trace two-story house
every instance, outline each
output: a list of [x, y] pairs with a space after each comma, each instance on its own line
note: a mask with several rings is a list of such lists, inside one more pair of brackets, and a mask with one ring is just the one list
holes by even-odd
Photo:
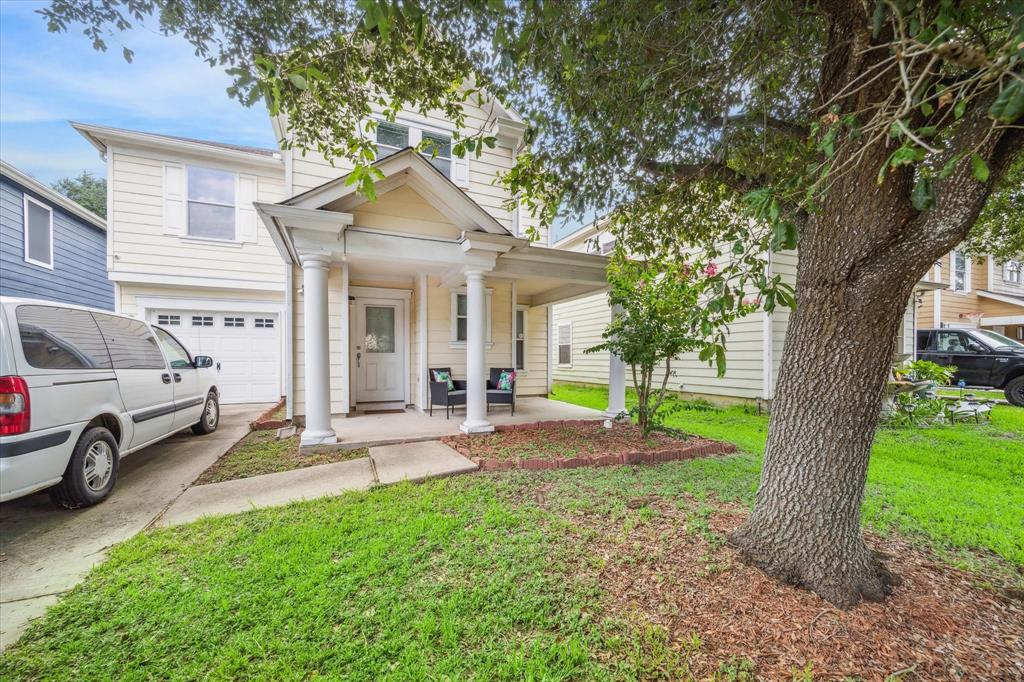
[[[675, 359], [668, 386], [686, 396], [705, 398], [716, 402], [759, 401], [770, 402], [774, 397], [791, 310], [781, 306], [770, 313], [761, 309], [729, 324], [726, 346], [726, 374], [719, 378], [716, 368], [699, 359], [697, 353], [686, 353]], [[605, 295], [594, 295], [555, 305], [553, 309], [552, 375], [554, 380], [575, 383], [605, 385], [608, 381], [608, 364], [611, 360], [607, 352], [586, 353], [586, 350], [601, 343], [601, 335], [610, 321], [612, 313]], [[553, 248], [610, 254], [615, 238], [605, 230], [605, 222], [598, 220], [554, 241]], [[908, 358], [914, 355], [915, 330], [921, 324], [912, 300], [908, 305], [894, 344], [894, 354]], [[792, 286], [796, 283], [797, 251], [783, 251], [765, 255], [769, 275], [780, 275], [782, 280]], [[916, 286], [915, 297], [945, 285], [922, 281]], [[750, 298], [757, 298], [757, 293], [751, 289]], [[655, 373], [658, 380], [664, 375]]]
[[926, 278], [930, 281], [946, 284], [948, 288], [935, 291], [921, 298], [918, 314], [922, 326], [941, 327], [979, 327], [991, 330], [1019, 340], [1024, 340], [1024, 257], [999, 262], [991, 256], [972, 258], [958, 248], [939, 259]]
[[[533, 217], [507, 207], [508, 193], [494, 181], [499, 171], [511, 169], [526, 127], [515, 113], [493, 102], [465, 105], [470, 128], [490, 130], [498, 144], [462, 159], [452, 154], [454, 125], [442, 116], [405, 112], [394, 121], [379, 120], [373, 132], [378, 151], [376, 199], [370, 202], [345, 181], [350, 168], [332, 164], [314, 152], [291, 149], [265, 150], [82, 124], [73, 124], [105, 157], [108, 171], [110, 240], [107, 257], [118, 309], [167, 327], [196, 352], [213, 356], [221, 365], [224, 402], [243, 402], [288, 397], [289, 414], [305, 422], [304, 444], [334, 442], [345, 431], [341, 417], [360, 411], [407, 408], [429, 410], [431, 369], [446, 368], [454, 378], [466, 378], [464, 432], [492, 431], [488, 416], [488, 368], [515, 368], [517, 395], [545, 395], [549, 387], [549, 323], [552, 304], [605, 290], [605, 256], [550, 249], [523, 236]], [[418, 154], [417, 145], [429, 137], [437, 153]], [[272, 121], [279, 140], [287, 135], [282, 119]]]
[[108, 278], [106, 253], [107, 227], [104, 219], [9, 164], [0, 160], [0, 295], [32, 298], [111, 309], [114, 305], [114, 289]]

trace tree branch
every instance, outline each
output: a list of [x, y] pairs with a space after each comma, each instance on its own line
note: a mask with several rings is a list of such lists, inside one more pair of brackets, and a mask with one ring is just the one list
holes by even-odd
[[670, 176], [681, 182], [687, 182], [703, 180], [716, 180], [740, 192], [747, 192], [765, 183], [767, 179], [762, 176], [751, 178], [740, 174], [724, 164], [715, 162], [709, 162], [701, 164], [682, 164], [647, 160], [640, 163], [640, 167], [644, 170], [655, 175]]
[[798, 139], [806, 139], [810, 133], [809, 129], [793, 122], [769, 116], [760, 115], [756, 112], [747, 112], [728, 116], [714, 116], [702, 118], [702, 123], [708, 126], [724, 126], [728, 124], [739, 124], [743, 127], [764, 127], [773, 129]]

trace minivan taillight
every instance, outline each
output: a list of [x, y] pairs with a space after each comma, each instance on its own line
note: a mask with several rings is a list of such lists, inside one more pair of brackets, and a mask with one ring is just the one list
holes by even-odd
[[30, 401], [28, 387], [24, 379], [18, 376], [2, 376], [0, 380], [0, 435], [15, 435], [30, 431]]

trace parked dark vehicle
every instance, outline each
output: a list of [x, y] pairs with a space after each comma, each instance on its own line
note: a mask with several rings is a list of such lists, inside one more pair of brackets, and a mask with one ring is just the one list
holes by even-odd
[[956, 366], [957, 370], [953, 377], [954, 382], [964, 381], [966, 385], [974, 387], [991, 387], [1003, 390], [1008, 401], [1013, 405], [1024, 406], [1024, 344], [992, 331], [983, 329], [944, 328], [917, 330], [917, 348], [918, 358], [946, 366]]

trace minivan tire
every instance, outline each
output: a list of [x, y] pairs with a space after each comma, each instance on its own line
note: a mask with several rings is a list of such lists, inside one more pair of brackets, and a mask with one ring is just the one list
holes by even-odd
[[[74, 509], [94, 505], [104, 500], [111, 494], [117, 479], [120, 459], [117, 441], [111, 432], [103, 427], [94, 427], [86, 430], [80, 437], [73, 450], [61, 482], [49, 489], [50, 498], [56, 504], [68, 509]], [[91, 479], [87, 472], [91, 465], [93, 472]], [[96, 473], [97, 466], [101, 470]]]
[[1007, 383], [1004, 389], [1004, 395], [1009, 403], [1016, 406], [1024, 407], [1024, 376], [1020, 376], [1013, 379]]
[[212, 390], [208, 395], [205, 402], [203, 411], [199, 421], [191, 427], [192, 432], [197, 435], [205, 435], [214, 432], [218, 427], [220, 414], [218, 397]]

